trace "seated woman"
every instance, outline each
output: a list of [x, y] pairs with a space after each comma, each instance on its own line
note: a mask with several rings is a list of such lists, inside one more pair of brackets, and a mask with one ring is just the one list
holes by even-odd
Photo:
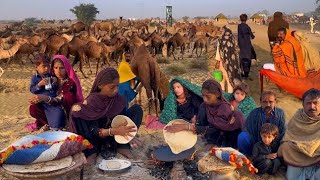
[[217, 81], [213, 80], [208, 80], [203, 83], [202, 88], [202, 94], [204, 102], [200, 105], [196, 124], [192, 125], [186, 125], [176, 124], [165, 128], [170, 132], [177, 132], [185, 130], [193, 131], [199, 134], [203, 134], [209, 144], [215, 144], [221, 146], [229, 146], [237, 148], [237, 137], [240, 132], [245, 122], [245, 118], [242, 113], [238, 111], [234, 111], [231, 105], [226, 101], [222, 95], [223, 93], [220, 85]]
[[[133, 120], [137, 127], [141, 125], [143, 113], [142, 109], [139, 105], [134, 105], [127, 110], [126, 107], [126, 103], [123, 97], [118, 94], [119, 78], [118, 72], [113, 68], [108, 67], [99, 72], [95, 80], [89, 95], [82, 104], [77, 104], [72, 107], [68, 129], [72, 132], [81, 135], [91, 143], [94, 147], [93, 149], [85, 150], [84, 152], [87, 157], [91, 156], [90, 160], [95, 159], [97, 153], [101, 152], [104, 158], [109, 158], [115, 151], [129, 158], [133, 158], [133, 154], [131, 153], [129, 144], [117, 144], [112, 136], [115, 135], [128, 136], [130, 132], [134, 132], [135, 130], [133, 126], [120, 126], [117, 128], [111, 128], [111, 122], [114, 117], [121, 114], [126, 116]], [[135, 139], [130, 142], [133, 147], [137, 144], [139, 140]]]
[[224, 93], [223, 95], [226, 100], [233, 106], [235, 110], [238, 110], [243, 113], [243, 115], [247, 118], [249, 114], [252, 110], [256, 108], [256, 104], [252, 97], [249, 96], [249, 87], [246, 83], [242, 83], [240, 84], [235, 86], [233, 93]]
[[201, 89], [198, 85], [193, 84], [186, 80], [181, 78], [174, 78], [170, 83], [170, 88], [169, 93], [164, 103], [164, 108], [161, 114], [159, 119], [162, 123], [166, 124], [172, 120], [175, 119], [183, 119], [192, 123], [196, 123], [196, 117], [198, 113], [198, 109], [200, 105], [203, 101], [201, 97]]
[[[154, 116], [148, 115], [146, 119], [146, 127], [153, 129], [161, 129], [169, 122], [174, 119], [184, 119], [195, 124], [196, 120], [196, 116], [198, 113], [198, 107], [203, 101], [201, 97], [201, 87], [197, 86], [198, 85], [193, 84], [186, 80], [181, 78], [174, 78], [169, 84], [169, 86], [166, 91], [168, 92], [163, 104], [163, 108], [159, 118]], [[165, 85], [166, 78], [164, 78], [162, 84]]]
[[71, 107], [74, 103], [83, 101], [82, 89], [80, 83], [80, 82], [69, 61], [65, 56], [61, 55], [54, 55], [51, 65], [51, 71], [56, 78], [59, 86], [57, 96], [54, 98], [50, 98], [46, 95], [40, 94], [35, 95], [30, 98], [30, 103], [31, 103], [29, 111], [30, 111], [30, 115], [36, 119], [34, 123], [26, 125], [29, 130], [35, 130], [43, 126], [48, 124], [47, 116], [44, 111], [38, 103], [44, 102], [48, 102], [50, 99], [50, 104], [55, 106], [62, 105], [68, 118]]

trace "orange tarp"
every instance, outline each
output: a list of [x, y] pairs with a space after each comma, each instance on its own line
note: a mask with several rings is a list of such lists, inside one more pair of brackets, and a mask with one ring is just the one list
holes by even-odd
[[292, 94], [302, 99], [302, 95], [308, 90], [312, 88], [319, 89], [320, 91], [320, 69], [318, 72], [311, 74], [304, 78], [295, 78], [282, 75], [274, 71], [265, 69], [261, 69], [260, 71], [260, 75], [261, 91], [263, 91], [263, 76], [264, 76], [277, 85], [291, 94]]

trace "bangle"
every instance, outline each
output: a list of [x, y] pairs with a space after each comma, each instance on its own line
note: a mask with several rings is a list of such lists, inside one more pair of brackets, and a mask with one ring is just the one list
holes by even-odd
[[190, 125], [189, 123], [188, 125], [188, 130], [190, 131], [191, 130]]
[[49, 97], [47, 102], [45, 103], [50, 103], [52, 99], [49, 95], [48, 97]]
[[108, 130], [109, 136], [112, 136], [111, 129], [110, 127]]

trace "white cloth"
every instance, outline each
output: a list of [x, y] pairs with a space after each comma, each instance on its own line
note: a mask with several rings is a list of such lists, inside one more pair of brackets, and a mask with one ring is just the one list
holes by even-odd
[[275, 68], [274, 64], [271, 63], [267, 63], [263, 65], [263, 69], [270, 69], [268, 70], [276, 71]]

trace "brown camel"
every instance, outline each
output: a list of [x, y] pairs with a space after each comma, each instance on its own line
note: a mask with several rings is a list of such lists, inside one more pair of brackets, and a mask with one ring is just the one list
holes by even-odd
[[22, 45], [28, 42], [26, 39], [18, 39], [10, 49], [6, 50], [0, 50], [0, 60], [2, 59], [6, 59], [14, 56], [19, 49]]
[[156, 115], [158, 116], [158, 95], [160, 83], [160, 70], [159, 66], [156, 61], [156, 60], [149, 52], [146, 46], [142, 45], [136, 50], [136, 51], [134, 56], [132, 57], [131, 62], [131, 67], [132, 71], [135, 75], [141, 79], [141, 84], [145, 87], [147, 96], [148, 97], [149, 113], [150, 114], [152, 102], [153, 99], [155, 104]]
[[[174, 53], [176, 48], [179, 47], [180, 47], [181, 50], [182, 60], [183, 58], [184, 53], [187, 40], [188, 40], [187, 37], [183, 36], [179, 33], [177, 33], [169, 39], [167, 43], [167, 54], [169, 58], [171, 54], [172, 53], [175, 60], [176, 60], [175, 54]], [[171, 52], [171, 48], [172, 46], [172, 50]]]
[[[96, 70], [96, 74], [97, 76], [100, 60], [100, 58], [107, 58], [107, 54], [105, 53], [106, 49], [106, 45], [102, 43], [92, 42], [93, 41], [89, 42], [83, 46], [79, 48], [78, 53], [79, 53], [79, 57], [78, 59], [76, 55], [74, 62], [73, 63], [74, 66], [79, 60], [80, 62], [80, 70], [84, 77], [87, 78], [83, 71], [83, 62], [87, 59], [88, 59], [89, 67], [91, 75], [92, 73], [90, 61], [91, 58], [97, 60]], [[107, 60], [108, 65], [110, 65], [110, 62]]]
[[[203, 51], [203, 48], [205, 48], [206, 54], [208, 51], [207, 47], [208, 48], [209, 39], [208, 37], [204, 35], [199, 35], [201, 36], [198, 36], [195, 40], [194, 46], [192, 52], [192, 56], [195, 49], [196, 51], [196, 53], [197, 57], [201, 56]], [[200, 54], [198, 54], [198, 48], [200, 48]]]
[[[24, 54], [25, 55], [26, 55], [28, 59], [29, 59], [32, 64], [33, 62], [31, 58], [30, 60], [30, 56], [32, 53], [33, 57], [35, 57], [34, 53], [39, 51], [39, 47], [37, 47], [27, 43], [26, 43], [22, 45], [16, 53], [15, 55], [15, 59], [16, 59], [20, 60]], [[8, 65], [9, 60], [7, 63]]]
[[58, 52], [61, 46], [65, 44], [67, 41], [67, 39], [55, 34], [53, 34], [46, 39], [41, 42], [40, 53], [47, 53], [49, 56], [50, 57]]
[[80, 32], [83, 31], [89, 30], [89, 27], [84, 23], [80, 21], [78, 22], [77, 22], [71, 25], [70, 28], [65, 31], [61, 32], [64, 33], [70, 33], [75, 34]]
[[130, 52], [133, 56], [135, 51], [135, 50], [142, 45], [148, 46], [150, 45], [150, 41], [146, 42], [140, 38], [139, 38], [137, 34], [133, 34], [131, 38], [128, 43], [130, 50]]
[[114, 26], [112, 22], [99, 22], [95, 24], [94, 27], [94, 32], [96, 37], [100, 36], [99, 35], [99, 30], [102, 31], [106, 31], [110, 34], [108, 35], [111, 35], [114, 28]]

